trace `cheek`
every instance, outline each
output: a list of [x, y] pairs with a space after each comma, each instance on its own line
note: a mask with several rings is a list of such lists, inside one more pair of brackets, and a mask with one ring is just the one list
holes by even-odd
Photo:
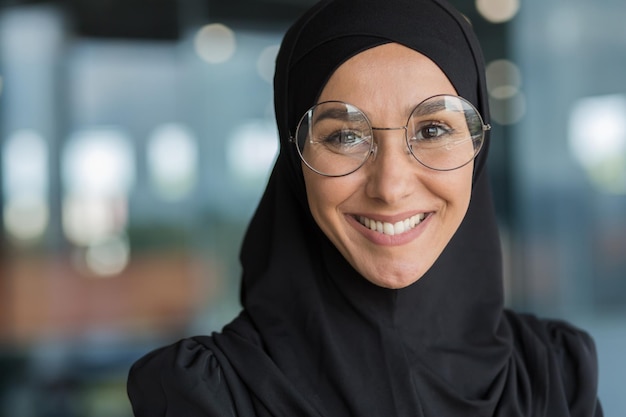
[[346, 177], [325, 177], [313, 172], [304, 165], [303, 170], [305, 185], [309, 208], [314, 218], [318, 224], [323, 230], [327, 231], [330, 223], [337, 221], [340, 211], [341, 204], [353, 195], [358, 192], [361, 186], [358, 182], [358, 176], [354, 174]]
[[445, 204], [447, 216], [455, 218], [455, 223], [460, 223], [466, 213], [470, 203], [472, 188], [472, 182], [473, 166], [471, 164], [454, 171], [440, 172], [436, 172], [425, 182], [431, 193], [435, 195]]
[[310, 210], [317, 220], [320, 211], [324, 211], [324, 207], [329, 204], [329, 197], [332, 197], [332, 193], [327, 189], [330, 187], [325, 187], [324, 184], [312, 175], [306, 172], [306, 167], [304, 176], [306, 192], [308, 203]]
[[455, 207], [460, 218], [459, 221], [464, 217], [468, 209], [470, 203], [472, 188], [472, 183], [473, 165], [471, 164], [458, 170], [458, 175], [449, 187], [448, 198], [449, 204]]
[[303, 171], [308, 205], [312, 215], [315, 220], [322, 229], [325, 229], [323, 219], [328, 216], [328, 213], [334, 205], [334, 198], [336, 198], [336, 194], [333, 190], [332, 184], [327, 184], [326, 178], [310, 171], [307, 167], [302, 167]]

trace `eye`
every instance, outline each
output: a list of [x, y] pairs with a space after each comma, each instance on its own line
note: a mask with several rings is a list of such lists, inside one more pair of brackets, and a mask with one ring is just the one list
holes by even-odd
[[370, 144], [369, 137], [359, 130], [338, 130], [331, 133], [320, 138], [319, 142], [329, 148], [331, 148], [338, 152], [344, 153], [361, 152], [365, 146], [365, 148], [369, 148]]
[[414, 137], [414, 140], [421, 141], [430, 141], [437, 140], [451, 133], [451, 129], [444, 125], [439, 123], [429, 122], [429, 124], [424, 125], [418, 128]]
[[338, 131], [334, 132], [323, 140], [326, 142], [331, 142], [337, 144], [346, 145], [350, 145], [358, 142], [362, 140], [360, 132], [349, 130]]

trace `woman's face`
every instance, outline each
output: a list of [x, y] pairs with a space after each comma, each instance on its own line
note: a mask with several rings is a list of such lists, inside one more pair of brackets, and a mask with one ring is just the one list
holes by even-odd
[[[435, 171], [421, 165], [408, 153], [403, 130], [374, 130], [378, 149], [360, 169], [344, 177], [324, 177], [302, 165], [310, 210], [318, 225], [352, 266], [369, 281], [382, 287], [393, 288], [405, 287], [420, 279], [440, 255], [459, 226], [467, 211], [471, 195], [473, 162], [453, 171]], [[319, 101], [338, 100], [352, 104], [362, 110], [376, 127], [396, 127], [405, 125], [411, 110], [426, 98], [440, 94], [456, 94], [455, 89], [442, 71], [427, 57], [406, 47], [392, 43], [366, 50], [342, 64], [331, 77], [322, 92]], [[390, 226], [408, 219], [414, 221], [423, 217], [420, 223], [406, 231], [390, 235]], [[371, 230], [362, 223], [381, 222], [387, 234]]]

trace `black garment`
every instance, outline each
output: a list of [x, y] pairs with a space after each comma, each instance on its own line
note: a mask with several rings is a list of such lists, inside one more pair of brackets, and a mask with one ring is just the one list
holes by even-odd
[[593, 417], [603, 415], [597, 401], [597, 369], [595, 347], [588, 335], [563, 322], [545, 321], [504, 310], [500, 247], [486, 169], [487, 143], [475, 161], [472, 195], [469, 210], [455, 235], [430, 270], [413, 285], [396, 290], [377, 287], [359, 275], [323, 234], [309, 213], [300, 163], [295, 148], [287, 141], [299, 118], [315, 101], [332, 72], [350, 57], [366, 49], [389, 42], [398, 42], [429, 57], [445, 72], [459, 94], [472, 102], [489, 121], [483, 59], [476, 39], [466, 19], [440, 0], [336, 0], [318, 3], [287, 31], [277, 61], [275, 81], [275, 108], [282, 147], [264, 195], [247, 231], [241, 254], [243, 268], [242, 313], [219, 333], [185, 340], [147, 355], [135, 364], [130, 374], [128, 388], [136, 417], [265, 416], [306, 417], [311, 416], [410, 417], [487, 416]]

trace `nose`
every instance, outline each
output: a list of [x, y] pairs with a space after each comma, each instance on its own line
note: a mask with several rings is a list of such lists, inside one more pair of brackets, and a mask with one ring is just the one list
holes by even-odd
[[415, 173], [420, 167], [409, 153], [404, 136], [405, 130], [400, 128], [376, 129], [381, 131], [377, 136], [373, 152], [367, 164], [368, 178], [366, 186], [366, 194], [371, 198], [377, 199], [388, 204], [396, 203], [415, 191], [417, 185]]

